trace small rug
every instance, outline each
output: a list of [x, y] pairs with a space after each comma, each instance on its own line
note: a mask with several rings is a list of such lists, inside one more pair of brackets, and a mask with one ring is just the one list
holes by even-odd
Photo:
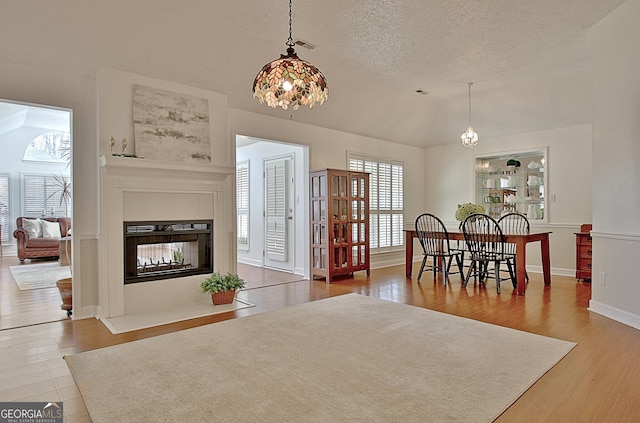
[[210, 296], [206, 296], [206, 300], [199, 304], [188, 305], [171, 309], [151, 312], [131, 314], [120, 316], [100, 319], [113, 334], [118, 334], [177, 322], [201, 317], [233, 311], [245, 308], [254, 307], [255, 305], [246, 301], [236, 298], [232, 304], [212, 305]]
[[10, 266], [10, 270], [13, 278], [18, 286], [20, 290], [27, 290], [56, 287], [57, 280], [71, 277], [70, 266], [62, 266], [57, 262], [51, 263], [37, 264], [27, 264], [16, 266]]
[[317, 422], [490, 422], [496, 418], [574, 347], [573, 343], [519, 331], [420, 308], [352, 294], [348, 294], [283, 309], [217, 323], [65, 357], [94, 423], [124, 421]]

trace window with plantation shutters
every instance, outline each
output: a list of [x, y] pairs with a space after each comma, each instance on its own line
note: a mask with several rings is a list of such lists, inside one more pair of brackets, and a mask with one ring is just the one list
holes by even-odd
[[10, 242], [9, 234], [10, 230], [9, 225], [9, 212], [10, 208], [9, 199], [9, 176], [0, 174], [0, 212], [1, 240], [2, 244]]
[[44, 215], [49, 216], [64, 216], [71, 211], [65, 209], [65, 203], [61, 196], [61, 188], [55, 177], [51, 175], [23, 175], [23, 215], [30, 217], [40, 216]]
[[349, 153], [347, 158], [349, 170], [362, 171], [370, 173], [370, 247], [372, 252], [400, 251], [404, 249], [403, 217], [404, 213], [403, 204], [403, 177], [404, 167], [403, 162], [394, 160], [373, 157], [355, 153]]
[[249, 160], [246, 161], [238, 162], [236, 166], [236, 181], [237, 187], [236, 191], [237, 217], [237, 243], [238, 249], [245, 251], [249, 251]]

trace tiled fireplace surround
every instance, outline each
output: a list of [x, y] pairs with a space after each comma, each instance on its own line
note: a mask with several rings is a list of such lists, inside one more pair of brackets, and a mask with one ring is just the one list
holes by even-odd
[[99, 318], [105, 318], [163, 310], [201, 302], [203, 298], [199, 285], [204, 276], [198, 275], [124, 285], [124, 258], [123, 221], [156, 221], [213, 219], [213, 269], [219, 271], [227, 271], [230, 263], [230, 248], [233, 235], [233, 220], [228, 210], [231, 205], [231, 186], [234, 169], [230, 167], [200, 165], [118, 157], [101, 157], [101, 212], [102, 218], [99, 261]]

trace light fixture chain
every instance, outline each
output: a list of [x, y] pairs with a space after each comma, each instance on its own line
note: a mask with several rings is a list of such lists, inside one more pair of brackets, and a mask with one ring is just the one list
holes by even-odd
[[472, 86], [473, 82], [468, 82], [468, 88], [469, 106], [469, 126], [471, 126], [471, 84]]
[[292, 0], [289, 0], [289, 37], [286, 44], [288, 46], [293, 48], [294, 44], [292, 37]]
[[473, 82], [468, 82], [468, 102], [469, 122], [467, 130], [461, 135], [462, 146], [472, 148], [477, 145], [478, 141], [478, 135], [473, 129], [471, 125], [471, 85], [473, 85]]

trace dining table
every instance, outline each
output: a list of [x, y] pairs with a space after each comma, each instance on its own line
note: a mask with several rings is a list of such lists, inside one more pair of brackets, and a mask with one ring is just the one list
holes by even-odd
[[[549, 235], [553, 232], [534, 232], [527, 234], [504, 234], [505, 242], [516, 244], [515, 260], [517, 288], [517, 295], [525, 295], [526, 287], [526, 244], [534, 242], [540, 242], [543, 275], [544, 285], [551, 285], [550, 257], [549, 246]], [[413, 255], [413, 241], [417, 236], [415, 229], [407, 229], [405, 232], [405, 239], [406, 261], [405, 266], [406, 274], [406, 278], [412, 279]], [[464, 241], [464, 236], [463, 232], [457, 231], [447, 232], [450, 240]]]

